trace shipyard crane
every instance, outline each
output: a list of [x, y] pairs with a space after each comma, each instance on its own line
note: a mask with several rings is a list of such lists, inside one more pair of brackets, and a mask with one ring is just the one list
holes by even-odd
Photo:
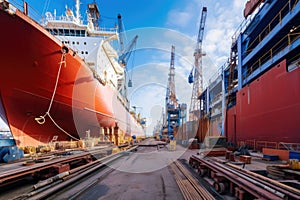
[[[126, 68], [127, 62], [128, 61], [133, 50], [133, 48], [136, 44], [138, 37], [137, 35], [130, 41], [126, 48], [124, 46], [125, 35], [124, 28], [121, 15], [122, 14], [118, 14], [118, 29], [119, 39], [120, 51], [120, 55], [118, 61], [120, 65]], [[129, 78], [128, 85], [128, 87], [132, 87], [132, 82], [131, 78]]]
[[121, 14], [118, 14], [118, 31], [119, 37], [120, 53], [123, 54], [124, 52], [124, 38], [125, 40], [124, 26], [122, 21], [122, 17]]
[[175, 46], [172, 46], [171, 53], [170, 67], [169, 72], [168, 82], [166, 94], [166, 108], [170, 107], [174, 107], [174, 108], [178, 106], [178, 103], [176, 98], [175, 87], [175, 69], [174, 65], [175, 53]]
[[137, 38], [138, 40], [138, 35], [136, 35], [131, 41], [127, 47], [124, 51], [119, 57], [119, 62], [121, 66], [125, 67], [127, 64], [127, 62], [132, 52], [133, 48], [136, 44]]
[[171, 51], [171, 55], [170, 68], [166, 93], [166, 97], [165, 101], [166, 105], [165, 104], [166, 114], [166, 120], [164, 128], [167, 128], [167, 134], [169, 139], [172, 139], [174, 136], [174, 129], [178, 127], [180, 124], [180, 105], [179, 105], [176, 97], [175, 88], [175, 69], [174, 65], [175, 53], [175, 46], [172, 46]]
[[203, 84], [202, 63], [202, 56], [205, 56], [202, 52], [202, 44], [204, 32], [205, 22], [206, 21], [207, 9], [206, 7], [203, 7], [200, 22], [198, 35], [197, 40], [197, 42], [194, 54], [194, 66], [189, 76], [188, 81], [190, 84], [193, 83], [193, 87], [191, 100], [190, 109], [189, 114], [190, 112], [190, 119], [191, 121], [196, 120], [200, 113], [200, 102], [198, 98], [201, 93], [202, 93], [203, 89]]

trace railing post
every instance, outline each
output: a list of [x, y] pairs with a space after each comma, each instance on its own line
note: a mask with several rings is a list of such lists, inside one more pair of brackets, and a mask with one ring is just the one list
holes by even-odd
[[279, 17], [280, 25], [282, 25], [282, 19], [281, 12], [280, 10]]
[[24, 1], [23, 4], [24, 10], [24, 14], [27, 15], [28, 15], [28, 3]]
[[270, 51], [271, 61], [273, 58], [273, 50], [272, 52], [273, 48], [271, 48]]

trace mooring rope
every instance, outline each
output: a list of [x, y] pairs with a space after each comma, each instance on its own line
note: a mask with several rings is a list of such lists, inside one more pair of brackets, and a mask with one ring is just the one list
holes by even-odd
[[38, 124], [42, 125], [44, 124], [46, 120], [46, 116], [48, 116], [54, 125], [63, 132], [67, 135], [75, 140], [79, 140], [80, 139], [76, 138], [70, 134], [58, 125], [51, 116], [50, 113], [51, 108], [53, 103], [57, 88], [60, 75], [63, 64], [66, 69], [66, 56], [65, 56], [68, 50], [67, 48], [62, 48], [62, 53], [61, 60], [59, 63], [59, 67], [57, 75], [54, 89], [52, 95], [49, 105], [48, 109], [44, 115], [40, 116], [35, 118], [35, 120]]

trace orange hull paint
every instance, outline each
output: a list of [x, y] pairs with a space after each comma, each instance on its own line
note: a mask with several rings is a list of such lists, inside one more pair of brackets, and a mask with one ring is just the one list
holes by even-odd
[[[48, 32], [41, 26], [19, 11], [12, 15], [0, 9], [0, 22], [1, 26], [6, 28], [0, 32], [1, 44], [1, 52], [0, 95], [6, 117], [16, 142], [20, 146], [34, 146], [50, 142], [54, 136], [58, 136], [58, 140], [70, 140], [71, 138], [57, 127], [46, 115], [44, 124], [38, 124], [34, 118], [44, 115], [48, 109], [54, 89], [62, 55], [62, 43]], [[104, 86], [95, 79], [94, 80], [93, 74], [81, 59], [71, 50], [65, 55], [66, 67], [62, 65], [54, 100], [49, 112], [54, 121], [66, 132], [78, 139], [86, 136], [86, 131], [90, 130], [91, 136], [95, 136], [99, 135], [100, 127], [114, 127], [117, 121], [121, 131], [128, 133], [127, 126], [129, 125], [132, 133], [137, 135], [143, 134], [142, 129], [135, 124], [133, 119], [122, 104], [117, 99], [113, 89], [109, 85]], [[116, 116], [115, 113], [122, 113]]]

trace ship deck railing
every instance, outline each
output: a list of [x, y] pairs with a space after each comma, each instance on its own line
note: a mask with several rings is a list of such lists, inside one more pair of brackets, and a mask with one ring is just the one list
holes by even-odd
[[246, 140], [238, 142], [238, 144], [239, 146], [243, 144], [251, 148], [251, 149], [260, 151], [264, 148], [268, 148], [281, 150], [296, 151], [300, 151], [300, 143], [292, 143], [278, 142], [274, 142], [259, 140], [251, 139], [253, 140]]
[[[59, 26], [59, 23], [64, 22], [70, 23], [71, 27], [67, 27], [67, 29], [71, 30], [74, 29], [82, 30], [83, 29], [87, 29], [87, 25], [84, 24], [83, 21], [78, 22], [74, 16], [61, 16], [55, 17], [57, 16], [53, 16], [49, 13], [46, 13], [46, 17], [44, 20], [43, 24], [46, 24], [46, 22], [53, 22], [58, 24]], [[103, 34], [112, 35], [116, 34], [117, 30], [117, 28], [111, 28], [97, 27], [93, 27], [95, 28], [91, 31], [90, 32], [97, 34]], [[66, 26], [64, 23], [61, 27], [62, 28], [66, 29]], [[73, 28], [75, 27], [71, 24], [75, 24], [79, 27], [75, 28]], [[56, 27], [55, 27], [56, 29], [58, 28]]]
[[[29, 4], [27, 4], [27, 6], [28, 16], [37, 22], [42, 22], [44, 17], [43, 16], [42, 14]], [[24, 0], [9, 0], [8, 2], [13, 6], [22, 12], [25, 13], [24, 2]]]
[[254, 40], [249, 44], [247, 49], [246, 51], [246, 55], [247, 55], [252, 52], [252, 51], [258, 44], [262, 42], [262, 40], [268, 36], [269, 34], [277, 25], [282, 23], [282, 20], [288, 13], [293, 11], [295, 7], [299, 0], [294, 0], [292, 1], [296, 1], [292, 4], [291, 0], [289, 0], [281, 9], [278, 13], [268, 24]]
[[263, 68], [264, 68], [264, 64], [273, 59], [275, 56], [288, 47], [294, 42], [298, 39], [300, 38], [300, 32], [298, 33], [290, 33], [288, 34], [280, 40], [271, 48], [252, 64], [251, 66], [247, 68], [247, 70], [243, 72], [242, 79], [244, 81], [257, 70], [264, 71]]
[[240, 34], [241, 33], [245, 31], [245, 30], [252, 21], [254, 18], [257, 12], [262, 8], [263, 4], [264, 3], [262, 3], [254, 14], [250, 15], [248, 18], [244, 19], [237, 29], [234, 33], [232, 37], [232, 45], [233, 47], [237, 40], [237, 39]]
[[[45, 24], [45, 22], [49, 21], [53, 21], [70, 22], [77, 23], [80, 27], [80, 25], [83, 26], [85, 21], [80, 20], [79, 22], [77, 21], [75, 16], [52, 16], [51, 12], [50, 15], [46, 16], [46, 17], [29, 4], [27, 4], [27, 12], [28, 16], [34, 20], [39, 24], [41, 25]], [[116, 34], [117, 30], [117, 28], [110, 28], [98, 27], [94, 27], [93, 33], [94, 31], [96, 35], [101, 33], [107, 35], [111, 35]], [[10, 0], [9, 2], [12, 6], [16, 8], [22, 12], [25, 13], [24, 2], [23, 0]]]

